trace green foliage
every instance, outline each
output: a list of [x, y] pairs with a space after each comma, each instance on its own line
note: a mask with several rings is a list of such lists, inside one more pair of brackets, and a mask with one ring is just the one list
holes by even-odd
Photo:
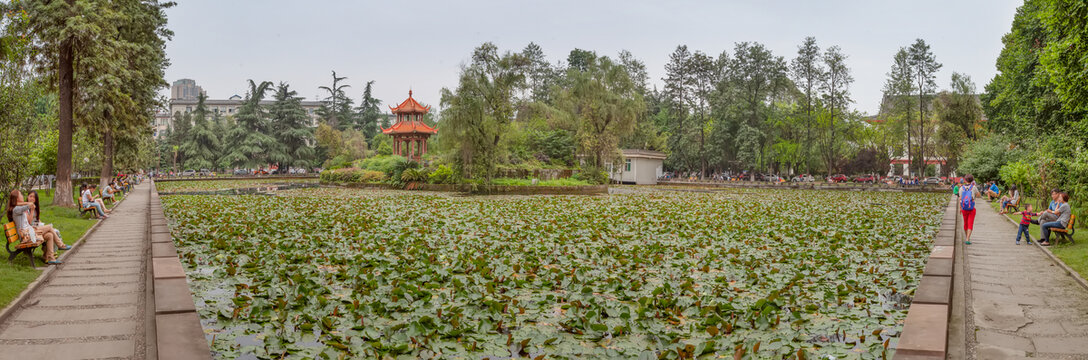
[[573, 175], [573, 179], [590, 184], [607, 184], [609, 181], [609, 174], [602, 169], [590, 167], [586, 167], [577, 172]]
[[1010, 143], [1007, 138], [1000, 136], [991, 136], [974, 142], [968, 145], [959, 165], [959, 171], [962, 175], [971, 174], [980, 182], [999, 180], [999, 172], [1001, 167], [1013, 159], [1019, 159], [1020, 151], [1010, 148]]
[[387, 177], [384, 172], [355, 168], [338, 168], [340, 169], [325, 170], [320, 173], [319, 177], [321, 182], [338, 183], [382, 183]]
[[267, 165], [270, 161], [270, 153], [277, 145], [277, 141], [271, 134], [270, 123], [266, 108], [260, 105], [260, 101], [264, 99], [265, 95], [273, 86], [272, 82], [264, 81], [259, 84], [249, 79], [249, 91], [235, 118], [238, 124], [226, 135], [229, 152], [225, 156], [225, 162], [235, 167], [244, 167], [253, 168]]
[[497, 178], [492, 180], [491, 184], [503, 186], [582, 186], [591, 185], [591, 183], [586, 181], [573, 178], [566, 178], [550, 180], [538, 180], [535, 185], [532, 179]]
[[395, 174], [404, 169], [409, 165], [405, 165], [410, 162], [408, 159], [398, 155], [390, 155], [386, 156], [377, 156], [364, 159], [355, 162], [355, 167], [363, 169], [382, 172], [390, 178], [396, 178]]
[[397, 178], [400, 183], [427, 182], [429, 177], [429, 175], [425, 169], [412, 168], [408, 169], [404, 169]]
[[1039, 184], [1040, 179], [1038, 170], [1030, 163], [1023, 161], [1018, 161], [1001, 166], [999, 172], [999, 176], [1003, 183], [1015, 185], [1022, 191], [1026, 191], [1024, 195], [1035, 195], [1030, 191], [1034, 185]]
[[428, 175], [428, 182], [435, 184], [451, 184], [456, 182], [456, 178], [455, 174], [451, 168], [444, 164], [438, 166], [435, 170]]
[[281, 82], [274, 93], [274, 101], [269, 110], [270, 124], [270, 130], [276, 142], [269, 157], [270, 161], [277, 163], [283, 167], [309, 168], [315, 152], [309, 144], [314, 141], [314, 130], [310, 128], [310, 121], [301, 103], [301, 98], [297, 96], [297, 92], [289, 89], [287, 84]]

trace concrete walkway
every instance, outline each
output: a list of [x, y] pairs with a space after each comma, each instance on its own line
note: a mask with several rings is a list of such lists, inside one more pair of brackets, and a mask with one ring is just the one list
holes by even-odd
[[966, 297], [968, 313], [968, 328], [967, 337], [969, 358], [984, 359], [1019, 359], [1024, 357], [1059, 359], [1088, 359], [1088, 291], [1079, 285], [1064, 271], [1053, 263], [1041, 250], [1023, 242], [1018, 247], [1014, 242], [1017, 226], [980, 201], [974, 227], [972, 245], [966, 246]]
[[148, 223], [149, 183], [145, 182], [134, 189], [123, 202], [116, 207], [111, 216], [68, 257], [51, 279], [26, 299], [25, 305], [0, 326], [0, 359], [99, 359], [103, 358], [144, 359], [145, 326], [144, 318]]

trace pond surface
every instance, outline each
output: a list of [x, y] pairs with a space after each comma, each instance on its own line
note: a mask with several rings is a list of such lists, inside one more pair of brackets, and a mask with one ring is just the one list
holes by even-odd
[[159, 192], [160, 195], [268, 195], [277, 196], [279, 191], [288, 190], [319, 187], [321, 184], [311, 183], [289, 183], [287, 184], [270, 184], [253, 187], [237, 188], [229, 188], [214, 190], [184, 191], [170, 192]]

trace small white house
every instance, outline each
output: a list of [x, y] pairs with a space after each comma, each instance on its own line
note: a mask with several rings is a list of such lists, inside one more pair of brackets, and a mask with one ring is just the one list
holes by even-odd
[[610, 178], [621, 183], [643, 185], [653, 185], [657, 184], [657, 180], [663, 173], [663, 162], [667, 155], [662, 152], [648, 150], [630, 149], [623, 149], [622, 152], [623, 159], [619, 166], [612, 169]]

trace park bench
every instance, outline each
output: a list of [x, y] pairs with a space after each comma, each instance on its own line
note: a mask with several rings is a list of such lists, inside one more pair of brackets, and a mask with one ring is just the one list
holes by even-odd
[[1023, 197], [1018, 197], [1014, 203], [1009, 203], [1011, 204], [1007, 205], [1006, 210], [1011, 209], [1015, 210], [1015, 212], [1019, 212], [1021, 210], [1019, 209], [1021, 198]]
[[1075, 241], [1073, 240], [1073, 236], [1075, 232], [1075, 215], [1071, 215], [1068, 226], [1062, 229], [1056, 228], [1051, 229], [1051, 231], [1056, 233], [1057, 238], [1055, 243], [1060, 243], [1063, 238], [1068, 240], [1071, 244], [1075, 244]]
[[4, 232], [7, 239], [6, 248], [9, 253], [9, 263], [13, 263], [13, 261], [18, 254], [25, 252], [28, 256], [31, 267], [36, 267], [35, 265], [33, 251], [40, 245], [37, 243], [24, 243], [21, 241], [21, 237], [17, 230], [14, 222], [9, 222], [4, 225]]
[[[89, 213], [97, 215], [94, 207], [84, 207], [81, 197], [77, 194], [76, 198], [76, 203], [80, 208], [80, 215], [81, 217], [86, 214]], [[101, 194], [99, 190], [97, 190], [91, 194], [94, 197], [100, 197]], [[107, 201], [107, 198], [103, 198], [103, 202]]]

